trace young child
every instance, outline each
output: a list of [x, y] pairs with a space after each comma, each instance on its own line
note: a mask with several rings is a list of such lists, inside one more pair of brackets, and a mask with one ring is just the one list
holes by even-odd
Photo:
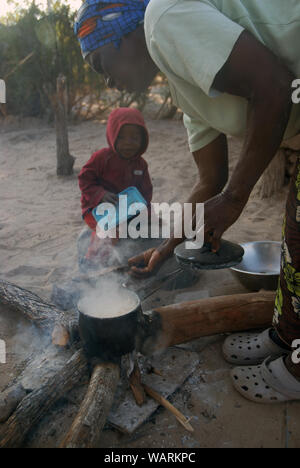
[[101, 243], [96, 234], [96, 228], [97, 224], [91, 211], [102, 202], [117, 204], [118, 200], [117, 194], [131, 186], [135, 186], [143, 196], [149, 207], [151, 202], [153, 189], [146, 162], [142, 157], [148, 147], [149, 135], [142, 115], [138, 110], [130, 108], [118, 108], [111, 113], [108, 119], [106, 133], [109, 146], [94, 153], [89, 160], [83, 167], [78, 177], [80, 190], [82, 194], [81, 199], [82, 216], [87, 225], [92, 229], [92, 240], [86, 257], [89, 261], [98, 254]]

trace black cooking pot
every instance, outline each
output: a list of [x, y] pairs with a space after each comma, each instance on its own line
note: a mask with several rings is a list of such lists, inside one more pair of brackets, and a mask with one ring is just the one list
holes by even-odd
[[136, 304], [133, 310], [124, 315], [118, 316], [111, 318], [98, 318], [88, 315], [88, 311], [83, 312], [80, 308], [80, 301], [78, 305], [79, 317], [79, 333], [84, 345], [85, 350], [89, 357], [98, 357], [104, 360], [114, 361], [122, 356], [135, 350], [137, 346], [138, 332], [143, 322], [143, 316], [140, 299], [133, 291], [126, 291], [134, 297]]

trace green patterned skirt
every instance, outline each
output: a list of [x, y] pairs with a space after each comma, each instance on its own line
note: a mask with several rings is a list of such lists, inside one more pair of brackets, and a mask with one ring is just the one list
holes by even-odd
[[286, 213], [283, 226], [283, 234], [280, 276], [275, 305], [275, 312], [273, 320], [273, 324], [282, 340], [290, 346], [294, 340], [300, 339], [300, 155], [299, 155], [297, 164], [294, 175], [292, 179], [286, 206]]

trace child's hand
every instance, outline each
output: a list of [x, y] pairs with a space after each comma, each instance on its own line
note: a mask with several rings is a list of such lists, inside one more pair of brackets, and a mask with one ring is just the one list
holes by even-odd
[[104, 203], [110, 203], [114, 205], [117, 205], [118, 203], [118, 195], [115, 194], [111, 192], [107, 191], [103, 197], [101, 202]]

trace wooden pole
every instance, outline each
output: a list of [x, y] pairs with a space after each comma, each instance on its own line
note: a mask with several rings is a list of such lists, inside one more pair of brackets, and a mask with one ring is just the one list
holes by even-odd
[[66, 110], [67, 106], [66, 102], [67, 98], [66, 87], [66, 78], [60, 74], [57, 79], [57, 86], [55, 102], [54, 108], [55, 112], [56, 141], [57, 147], [57, 175], [67, 176], [73, 174], [73, 167], [75, 159], [69, 152], [68, 130], [67, 127], [67, 114]]
[[48, 84], [44, 84], [43, 89], [49, 100], [53, 110], [55, 118], [56, 139], [57, 159], [57, 167], [56, 169], [57, 175], [64, 176], [72, 175], [75, 159], [69, 152], [68, 128], [67, 125], [67, 94], [66, 77], [60, 74], [56, 81], [56, 90], [54, 90], [52, 85]]

